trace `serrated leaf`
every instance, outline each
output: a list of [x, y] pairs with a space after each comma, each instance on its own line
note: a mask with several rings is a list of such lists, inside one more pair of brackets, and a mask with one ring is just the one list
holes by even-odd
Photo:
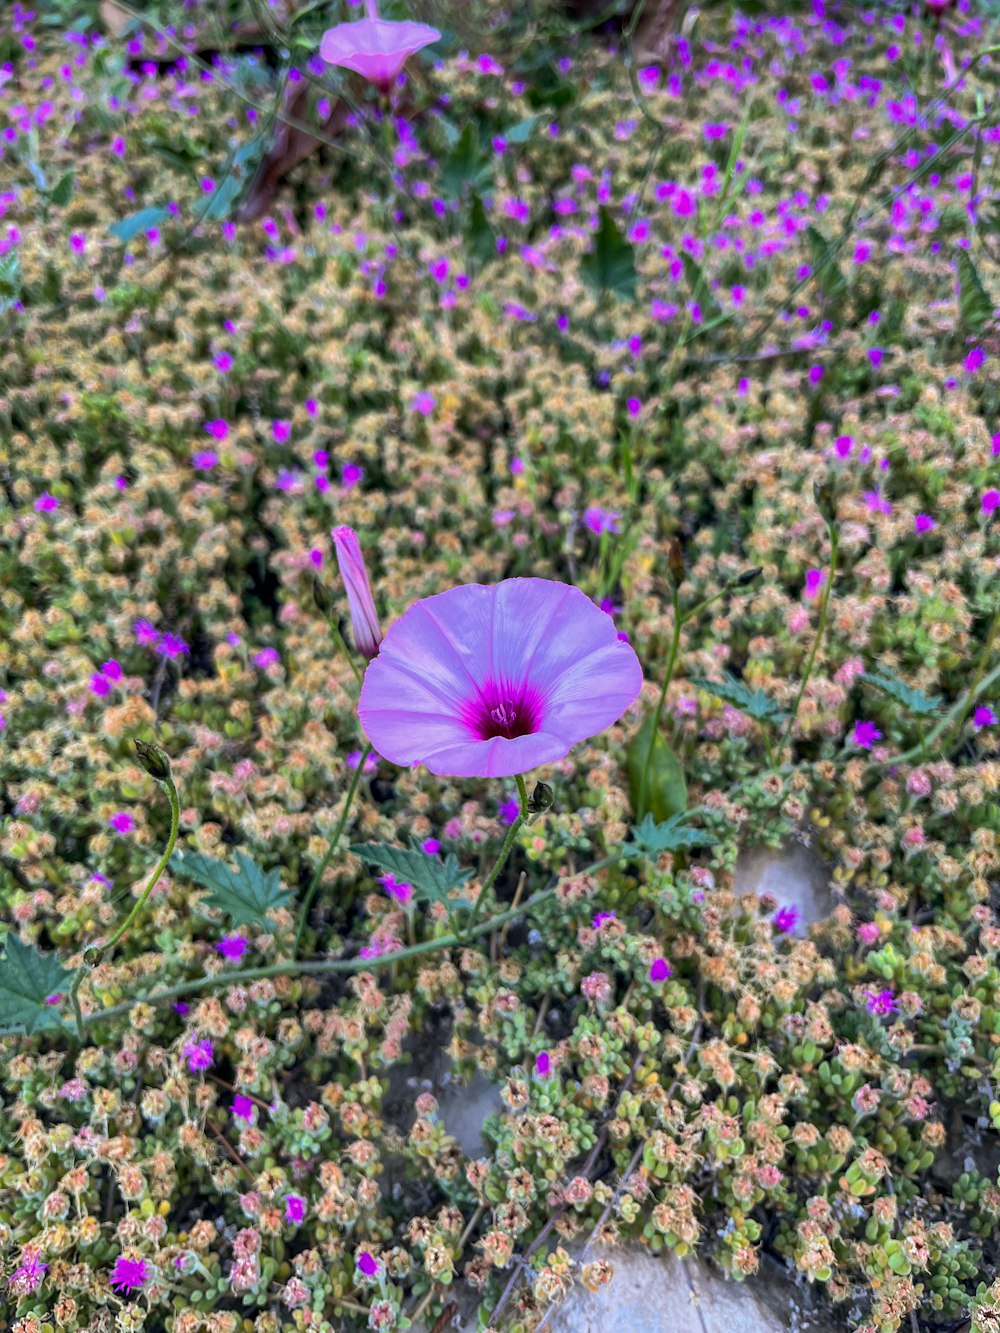
[[882, 691], [916, 716], [929, 717], [937, 715], [943, 701], [941, 696], [928, 697], [922, 691], [912, 688], [888, 671], [883, 669], [874, 673], [863, 673], [860, 678], [866, 683]]
[[46, 1003], [48, 997], [68, 991], [73, 975], [65, 969], [57, 956], [51, 953], [43, 954], [14, 935], [7, 935], [4, 947], [4, 954], [0, 961], [0, 1035], [19, 1033], [29, 1035], [42, 1030], [62, 1029], [64, 1025], [56, 1006]]
[[826, 299], [832, 302], [839, 300], [846, 290], [847, 284], [845, 277], [834, 259], [831, 245], [819, 229], [811, 223], [806, 229], [814, 277], [818, 287]]
[[408, 850], [388, 844], [353, 844], [350, 850], [367, 863], [391, 874], [399, 880], [411, 884], [416, 895], [428, 901], [447, 901], [454, 906], [455, 900], [450, 897], [452, 891], [464, 885], [473, 875], [473, 869], [462, 869], [453, 853], [449, 853], [444, 859], [418, 850]]
[[461, 195], [467, 187], [482, 189], [491, 178], [491, 164], [480, 151], [473, 126], [470, 121], [465, 126], [454, 148], [443, 162], [438, 183], [442, 193], [453, 197]]
[[126, 245], [139, 235], [162, 224], [170, 215], [167, 209], [158, 207], [147, 207], [109, 225], [109, 233]]
[[641, 824], [632, 827], [633, 847], [643, 856], [655, 861], [663, 853], [692, 847], [714, 845], [718, 840], [706, 831], [689, 827], [684, 823], [689, 814], [685, 812], [674, 816], [662, 823], [657, 823], [652, 814], [647, 813]]
[[599, 224], [595, 234], [592, 248], [583, 258], [580, 265], [580, 275], [585, 284], [598, 293], [610, 291], [625, 299], [635, 298], [636, 272], [633, 247], [625, 238], [606, 207], [602, 206], [599, 211]]
[[234, 854], [240, 868], [234, 871], [225, 861], [198, 853], [175, 853], [170, 862], [171, 869], [179, 876], [191, 879], [211, 891], [201, 904], [217, 909], [235, 926], [261, 923], [267, 912], [282, 909], [292, 901], [292, 894], [280, 887], [280, 872], [276, 867], [266, 872], [242, 851], [236, 850]]
[[957, 254], [959, 300], [959, 327], [966, 332], [978, 332], [993, 318], [994, 304], [986, 290], [970, 257], [964, 249], [958, 249]]
[[722, 682], [716, 682], [705, 679], [692, 679], [690, 684], [726, 702], [760, 722], [771, 721], [777, 722], [785, 719], [787, 715], [773, 699], [760, 690], [753, 690], [728, 673]]
[[661, 735], [653, 731], [655, 717], [651, 714], [628, 746], [625, 760], [633, 809], [637, 819], [641, 820], [650, 813], [657, 822], [664, 822], [684, 811], [687, 806], [687, 785], [680, 762]]
[[482, 197], [476, 192], [472, 197], [468, 234], [469, 248], [482, 267], [496, 256], [496, 235], [490, 224]]

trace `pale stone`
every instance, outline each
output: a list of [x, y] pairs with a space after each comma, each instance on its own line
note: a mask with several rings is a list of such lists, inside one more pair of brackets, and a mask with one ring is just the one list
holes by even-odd
[[808, 926], [827, 917], [832, 909], [832, 900], [829, 871], [820, 859], [806, 846], [794, 842], [779, 851], [762, 848], [749, 848], [740, 852], [734, 871], [734, 891], [738, 894], [750, 892], [759, 895], [769, 892], [776, 900], [779, 907], [794, 907], [799, 915], [792, 934], [801, 937], [805, 935]]

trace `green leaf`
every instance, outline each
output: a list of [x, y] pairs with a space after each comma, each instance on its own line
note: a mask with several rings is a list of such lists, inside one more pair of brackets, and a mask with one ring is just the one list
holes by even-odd
[[453, 197], [461, 195], [467, 187], [482, 189], [489, 181], [492, 170], [490, 162], [480, 151], [473, 126], [470, 121], [465, 126], [454, 148], [442, 164], [439, 180], [439, 186], [442, 192]]
[[815, 225], [810, 224], [806, 229], [813, 269], [813, 275], [821, 292], [826, 299], [832, 302], [838, 301], [846, 291], [847, 285], [846, 279], [835, 261], [830, 243]]
[[904, 682], [887, 670], [883, 669], [873, 673], [863, 673], [860, 678], [866, 683], [882, 691], [916, 716], [929, 717], [937, 715], [943, 701], [941, 696], [928, 697], [921, 691], [910, 687]]
[[181, 877], [192, 879], [211, 891], [201, 904], [221, 911], [232, 925], [261, 924], [267, 912], [284, 908], [291, 902], [292, 894], [280, 887], [280, 871], [276, 868], [266, 872], [239, 849], [234, 853], [240, 869], [235, 872], [222, 860], [197, 853], [175, 853], [170, 862], [171, 869]]
[[430, 901], [448, 901], [451, 906], [457, 902], [449, 896], [454, 891], [473, 877], [473, 869], [462, 869], [453, 853], [449, 853], [444, 860], [435, 855], [429, 855], [417, 849], [408, 850], [387, 844], [353, 844], [350, 850], [369, 864], [393, 875], [396, 879], [410, 884], [417, 896]]
[[522, 145], [528, 141], [541, 119], [540, 116], [534, 115], [517, 122], [507, 130], [501, 135], [508, 144]]
[[0, 1035], [19, 1033], [29, 1035], [44, 1030], [62, 1029], [64, 1025], [57, 1006], [45, 1003], [49, 997], [69, 990], [72, 977], [54, 953], [43, 954], [14, 935], [8, 935], [5, 942], [5, 951], [0, 963]]
[[496, 256], [496, 235], [490, 224], [482, 197], [476, 192], [472, 197], [469, 225], [469, 248], [482, 267]]
[[112, 236], [127, 244], [139, 235], [162, 224], [170, 215], [168, 209], [157, 207], [147, 207], [110, 225], [108, 230]]
[[634, 251], [616, 224], [609, 210], [603, 206], [599, 210], [599, 225], [595, 235], [592, 250], [581, 260], [580, 277], [591, 289], [599, 293], [610, 291], [623, 298], [635, 298], [636, 274]]
[[225, 221], [233, 214], [234, 207], [253, 175], [265, 151], [264, 135], [260, 135], [238, 149], [227, 164], [223, 177], [210, 196], [207, 205], [196, 215], [199, 222]]
[[20, 259], [16, 250], [12, 250], [6, 256], [0, 256], [0, 314], [20, 299], [22, 287], [22, 273]]
[[722, 682], [716, 682], [705, 679], [691, 679], [690, 684], [726, 702], [760, 722], [770, 721], [777, 722], [784, 720], [787, 715], [774, 700], [760, 690], [753, 690], [728, 673]]
[[718, 840], [706, 831], [687, 827], [684, 822], [689, 816], [689, 812], [682, 812], [661, 823], [656, 822], [652, 814], [647, 813], [641, 824], [632, 828], [634, 848], [641, 856], [655, 861], [663, 853], [692, 847], [714, 845]]
[[68, 204], [72, 196], [75, 179], [74, 172], [68, 169], [59, 179], [49, 193], [49, 202], [59, 207], [63, 207]]
[[959, 325], [962, 330], [969, 332], [979, 332], [993, 317], [994, 303], [987, 292], [971, 259], [965, 249], [958, 249], [957, 254], [959, 298]]
[[626, 750], [626, 763], [632, 806], [638, 820], [651, 813], [656, 822], [665, 822], [684, 811], [687, 806], [687, 787], [683, 771], [676, 756], [659, 733], [653, 732], [654, 714], [650, 714]]

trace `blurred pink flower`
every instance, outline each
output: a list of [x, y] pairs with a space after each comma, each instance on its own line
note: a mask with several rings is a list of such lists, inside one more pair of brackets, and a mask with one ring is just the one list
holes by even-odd
[[366, 0], [367, 17], [361, 20], [339, 24], [325, 32], [320, 47], [320, 55], [327, 63], [354, 71], [367, 79], [384, 93], [400, 73], [407, 58], [441, 38], [441, 33], [433, 27], [412, 21], [395, 22], [379, 18], [375, 0]]

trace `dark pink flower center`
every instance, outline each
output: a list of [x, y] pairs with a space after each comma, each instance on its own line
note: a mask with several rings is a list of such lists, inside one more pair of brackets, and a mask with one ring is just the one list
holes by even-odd
[[533, 734], [541, 728], [542, 703], [539, 691], [527, 684], [512, 685], [506, 682], [487, 681], [479, 690], [478, 696], [467, 703], [463, 710], [463, 720], [476, 739], [484, 741], [497, 737], [508, 739]]

